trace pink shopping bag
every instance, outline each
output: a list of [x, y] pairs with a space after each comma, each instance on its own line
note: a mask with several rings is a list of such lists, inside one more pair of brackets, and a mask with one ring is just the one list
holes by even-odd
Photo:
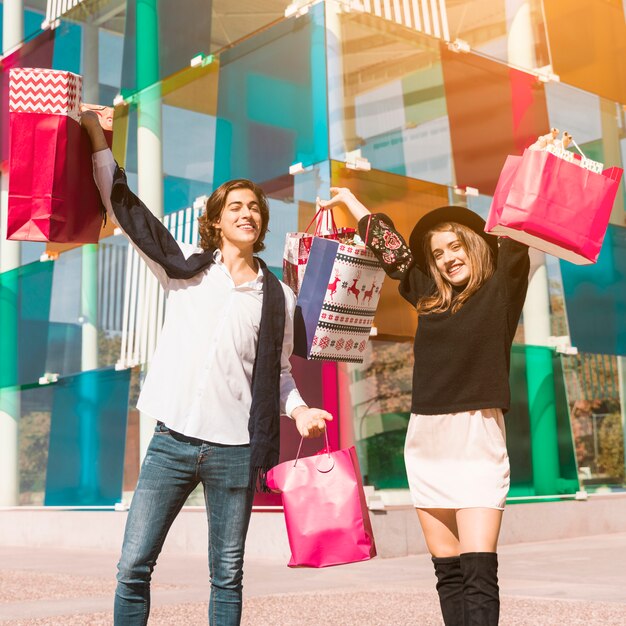
[[508, 156], [496, 188], [485, 230], [493, 234], [506, 236], [563, 259], [579, 265], [595, 263], [598, 258], [623, 170], [614, 166], [599, 174], [547, 151], [526, 149], [522, 157]]
[[[10, 73], [9, 107], [10, 123], [9, 180], [7, 238], [16, 240], [82, 243], [97, 243], [103, 218], [100, 196], [94, 181], [90, 142], [86, 132], [81, 129], [79, 120], [82, 77], [69, 72], [37, 69], [12, 69]], [[110, 146], [112, 138], [110, 119], [100, 116]]]
[[300, 448], [296, 459], [279, 464], [267, 473], [267, 483], [270, 490], [281, 491], [289, 543], [292, 555], [288, 567], [322, 567], [364, 561], [376, 556], [375, 542], [367, 508], [355, 447], [330, 452], [327, 439], [326, 449], [311, 457], [299, 458]]

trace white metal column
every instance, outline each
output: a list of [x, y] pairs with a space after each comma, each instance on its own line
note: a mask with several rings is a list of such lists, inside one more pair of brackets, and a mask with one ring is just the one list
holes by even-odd
[[[18, 457], [18, 425], [21, 413], [20, 395], [17, 388], [0, 388], [0, 506], [10, 506], [18, 504], [19, 484]], [[0, 173], [0, 273], [16, 269], [20, 264], [20, 243], [6, 240], [8, 199], [8, 174]], [[6, 359], [2, 366], [17, 369], [17, 323], [18, 319], [17, 300], [17, 293], [7, 288], [6, 293], [2, 294], [3, 329], [4, 355]], [[22, 0], [5, 0], [2, 6], [3, 14], [3, 55], [19, 47], [23, 39], [24, 27], [23, 21], [24, 9]]]

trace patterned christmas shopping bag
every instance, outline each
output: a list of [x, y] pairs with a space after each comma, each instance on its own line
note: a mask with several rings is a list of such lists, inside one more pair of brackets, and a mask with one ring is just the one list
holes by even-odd
[[[79, 124], [82, 77], [70, 72], [27, 68], [10, 70], [9, 97], [10, 131], [8, 216], [7, 238], [16, 240], [91, 243], [97, 242], [103, 217], [100, 196], [93, 178], [90, 140]], [[112, 138], [110, 130], [111, 119], [100, 115], [109, 144]]]
[[313, 235], [305, 232], [294, 232], [287, 233], [286, 237], [283, 261], [283, 282], [289, 286], [297, 296], [303, 280], [311, 246], [313, 239]]
[[[338, 228], [334, 220], [332, 210], [319, 208], [304, 232], [295, 232], [287, 233], [285, 243], [283, 259], [283, 281], [298, 295], [304, 276], [311, 247], [314, 237], [321, 237], [340, 241], [352, 240], [356, 232], [354, 228]], [[315, 222], [315, 229], [314, 233], [307, 232]]]
[[298, 296], [294, 326], [294, 354], [310, 359], [336, 361], [361, 362], [376, 310], [385, 274], [375, 257], [364, 245], [356, 245], [319, 237], [313, 237], [306, 266], [306, 270]]

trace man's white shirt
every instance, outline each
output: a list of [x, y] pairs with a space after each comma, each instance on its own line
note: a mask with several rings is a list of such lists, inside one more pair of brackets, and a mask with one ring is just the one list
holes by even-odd
[[[215, 252], [215, 264], [190, 279], [171, 279], [159, 264], [148, 258], [138, 249], [140, 254], [163, 288], [167, 297], [166, 317], [156, 349], [150, 363], [137, 405], [139, 410], [164, 423], [171, 429], [189, 436], [217, 443], [234, 445], [249, 443], [248, 425], [251, 402], [251, 386], [261, 318], [263, 277], [261, 269], [254, 280], [236, 286], [222, 260], [220, 250]], [[293, 347], [293, 319], [295, 307], [295, 297], [291, 289], [281, 282], [285, 298], [285, 327], [281, 359], [280, 394], [281, 411], [289, 416], [296, 407], [304, 404], [293, 379], [289, 360]], [[109, 217], [117, 224], [112, 210], [110, 198], [115, 162], [110, 150], [103, 150], [93, 154], [94, 177]], [[177, 242], [186, 258], [202, 249], [189, 244]]]

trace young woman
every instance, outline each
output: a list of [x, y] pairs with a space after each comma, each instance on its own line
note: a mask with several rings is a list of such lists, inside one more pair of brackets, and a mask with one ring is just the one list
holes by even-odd
[[419, 312], [414, 347], [415, 354], [411, 414], [405, 445], [405, 462], [413, 501], [434, 564], [444, 624], [487, 626], [499, 623], [499, 595], [496, 552], [501, 520], [509, 484], [509, 468], [503, 416], [510, 404], [509, 375], [510, 349], [525, 299], [529, 268], [528, 247], [506, 238], [500, 241], [484, 232], [484, 220], [464, 207], [446, 206], [434, 210], [418, 221], [407, 245], [386, 214], [371, 214], [347, 188], [332, 188], [333, 198], [320, 204], [329, 208], [343, 203], [358, 221], [360, 234], [391, 278], [399, 280], [399, 292]]

